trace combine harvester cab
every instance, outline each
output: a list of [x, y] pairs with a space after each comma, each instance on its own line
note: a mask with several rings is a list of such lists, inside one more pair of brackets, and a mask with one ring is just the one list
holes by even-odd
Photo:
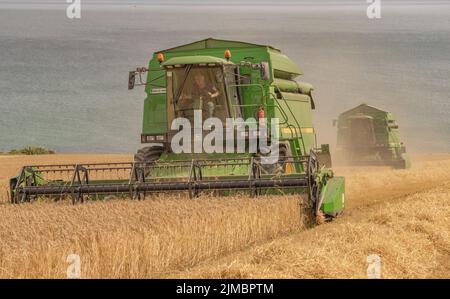
[[401, 169], [410, 168], [411, 164], [404, 145], [400, 138], [399, 129], [394, 116], [392, 113], [362, 103], [361, 105], [340, 114], [338, 120], [333, 123], [337, 126], [337, 148], [336, 153], [337, 159], [346, 164], [355, 165], [387, 165]]
[[[143, 129], [140, 142], [147, 145], [136, 153], [134, 162], [78, 165], [55, 165], [25, 166], [19, 176], [11, 180], [11, 201], [15, 203], [31, 200], [46, 196], [57, 198], [70, 197], [74, 203], [89, 198], [103, 198], [110, 195], [142, 198], [153, 193], [186, 192], [193, 198], [205, 193], [220, 196], [243, 193], [253, 196], [268, 194], [302, 194], [317, 217], [332, 218], [341, 213], [344, 207], [345, 195], [345, 181], [343, 177], [336, 177], [330, 168], [331, 160], [328, 144], [318, 147], [312, 120], [312, 110], [316, 108], [312, 96], [313, 87], [307, 83], [294, 81], [302, 72], [289, 58], [273, 47], [242, 42], [207, 39], [193, 43], [155, 52], [147, 67], [140, 67], [129, 73], [128, 89], [133, 89], [137, 85], [143, 85], [147, 94], [144, 104]], [[213, 151], [207, 149], [204, 142], [210, 139], [214, 130]], [[179, 138], [182, 131], [191, 133], [192, 138]], [[214, 125], [204, 127], [210, 119], [215, 119]], [[267, 163], [272, 154], [276, 152], [276, 159]]]

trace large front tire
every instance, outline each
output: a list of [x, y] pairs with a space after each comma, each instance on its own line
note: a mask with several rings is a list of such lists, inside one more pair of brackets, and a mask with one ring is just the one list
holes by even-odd
[[286, 173], [287, 159], [288, 150], [287, 150], [286, 146], [283, 145], [279, 147], [278, 158], [277, 162], [276, 162], [272, 164], [261, 164], [261, 169], [264, 175], [265, 174], [281, 175]]
[[160, 146], [149, 146], [138, 150], [136, 154], [134, 156], [134, 161], [137, 162], [148, 162], [150, 163], [155, 161], [159, 159], [161, 155], [164, 151], [164, 147]]
[[145, 177], [149, 174], [151, 170], [151, 166], [159, 159], [161, 155], [164, 151], [164, 147], [160, 146], [149, 146], [138, 150], [136, 154], [134, 156], [134, 161], [140, 164], [140, 167], [144, 170], [143, 172], [145, 176]]

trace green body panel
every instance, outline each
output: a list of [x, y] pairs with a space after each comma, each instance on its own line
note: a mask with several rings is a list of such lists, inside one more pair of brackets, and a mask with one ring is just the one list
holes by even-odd
[[[315, 139], [312, 116], [310, 97], [306, 95], [282, 92], [282, 98], [277, 99], [277, 104], [281, 109], [275, 110], [275, 117], [280, 118], [281, 135], [281, 139], [298, 139], [299, 141], [300, 151], [308, 153], [315, 146]], [[292, 122], [295, 116], [296, 122]], [[283, 110], [286, 113], [282, 113]], [[287, 116], [283, 115], [287, 113]]]
[[[187, 154], [183, 153], [179, 154], [169, 153], [163, 153], [159, 160], [163, 162], [180, 161], [191, 161], [192, 159], [196, 159], [201, 161], [206, 160], [212, 159], [220, 161], [220, 159], [228, 159], [227, 162], [231, 164], [234, 161], [231, 159], [236, 159], [237, 162], [240, 159], [248, 159], [252, 156], [248, 153], [238, 154], [227, 153], [201, 154]], [[202, 170], [202, 174], [204, 178], [208, 177], [233, 176], [239, 177], [248, 176], [249, 169], [249, 165], [239, 165], [235, 166], [211, 167], [206, 167]], [[160, 173], [159, 175], [166, 177], [181, 177], [188, 178], [188, 170], [186, 169], [175, 173]]]
[[155, 134], [166, 133], [168, 126], [167, 122], [166, 95], [165, 91], [166, 85], [165, 71], [161, 68], [159, 62], [155, 59], [151, 59], [149, 65], [149, 70], [147, 78], [147, 82], [151, 82], [151, 84], [147, 85], [145, 89], [147, 96], [144, 102], [143, 125], [143, 134]]
[[301, 92], [299, 93], [310, 95], [312, 90], [313, 90], [313, 86], [312, 85], [308, 83], [282, 79], [278, 78], [275, 78], [273, 84], [278, 87], [281, 91], [290, 92]]
[[278, 51], [274, 51], [270, 50], [269, 55], [272, 65], [274, 72], [275, 77], [280, 78], [289, 79], [293, 79], [299, 75], [302, 75], [303, 73], [298, 66], [289, 59], [286, 55], [282, 54]]
[[335, 217], [343, 211], [345, 204], [345, 177], [333, 177], [327, 181], [327, 183], [324, 187], [322, 191], [322, 196], [324, 199], [322, 203], [321, 209], [326, 215]]
[[[410, 163], [409, 158], [406, 153], [405, 147], [401, 140], [399, 131], [395, 117], [392, 113], [364, 104], [362, 104], [341, 114], [338, 119], [337, 146], [337, 151], [341, 158], [352, 163], [384, 163], [393, 165], [402, 168], [406, 168], [410, 167]], [[364, 127], [364, 134], [358, 134], [362, 127]]]
[[252, 155], [248, 153], [219, 153], [207, 154], [205, 153], [197, 154], [179, 153], [181, 154], [169, 153], [163, 153], [160, 158], [159, 161], [190, 161], [193, 159], [201, 160], [216, 159], [229, 159], [234, 158], [239, 159], [250, 158]]

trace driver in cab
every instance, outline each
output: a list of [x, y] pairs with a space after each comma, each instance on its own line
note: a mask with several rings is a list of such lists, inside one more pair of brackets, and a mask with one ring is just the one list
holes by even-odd
[[206, 80], [205, 75], [201, 73], [195, 73], [191, 92], [189, 95], [183, 94], [180, 98], [180, 106], [191, 106], [195, 102], [199, 100], [202, 102], [202, 107], [195, 107], [201, 109], [207, 108], [212, 105], [217, 105], [217, 99], [220, 94], [219, 90], [212, 84]]

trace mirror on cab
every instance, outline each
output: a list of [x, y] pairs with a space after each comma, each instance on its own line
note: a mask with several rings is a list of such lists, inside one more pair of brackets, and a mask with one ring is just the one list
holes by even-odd
[[129, 73], [128, 86], [128, 90], [132, 90], [134, 88], [135, 84], [135, 78], [136, 72], [134, 71], [130, 71]]
[[270, 70], [269, 63], [267, 62], [263, 62], [262, 61], [260, 70], [261, 72], [261, 80], [263, 80], [265, 81], [270, 79]]

